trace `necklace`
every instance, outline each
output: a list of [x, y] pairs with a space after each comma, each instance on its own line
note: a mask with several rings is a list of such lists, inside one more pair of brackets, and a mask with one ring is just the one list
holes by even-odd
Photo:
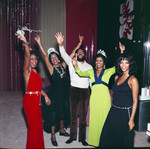
[[65, 73], [65, 72], [61, 64], [59, 64], [60, 67], [62, 71], [62, 73], [60, 72], [58, 68], [54, 65], [54, 67], [59, 74], [60, 74], [60, 78], [63, 78], [63, 76]]
[[123, 77], [128, 77], [130, 75], [128, 74], [124, 75], [121, 76]]

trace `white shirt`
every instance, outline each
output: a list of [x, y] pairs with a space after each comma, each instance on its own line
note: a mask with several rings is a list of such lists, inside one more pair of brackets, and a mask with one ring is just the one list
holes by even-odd
[[[61, 56], [64, 60], [65, 61], [69, 68], [70, 78], [71, 82], [71, 86], [81, 88], [88, 88], [90, 84], [90, 78], [84, 77], [79, 77], [77, 73], [76, 73], [73, 65], [72, 60], [68, 54], [66, 52], [63, 46], [59, 46]], [[90, 69], [93, 69], [92, 66], [85, 61], [84, 61], [83, 65], [81, 62], [77, 62], [78, 66], [81, 70], [82, 71], [86, 71]]]

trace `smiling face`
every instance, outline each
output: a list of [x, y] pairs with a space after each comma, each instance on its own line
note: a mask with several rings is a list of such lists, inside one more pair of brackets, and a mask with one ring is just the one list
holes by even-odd
[[50, 58], [53, 65], [58, 65], [59, 61], [58, 56], [54, 53], [50, 55]]
[[129, 72], [129, 67], [130, 65], [129, 60], [125, 59], [122, 59], [120, 62], [120, 67], [123, 73], [124, 72]]
[[80, 61], [84, 61], [85, 59], [85, 54], [83, 50], [82, 49], [78, 49], [77, 54], [76, 52], [77, 56], [77, 60]]
[[31, 68], [36, 68], [37, 66], [38, 61], [36, 55], [32, 54], [31, 53], [30, 60], [30, 64]]
[[102, 68], [104, 68], [104, 61], [102, 57], [97, 57], [95, 63], [95, 65], [97, 69]]

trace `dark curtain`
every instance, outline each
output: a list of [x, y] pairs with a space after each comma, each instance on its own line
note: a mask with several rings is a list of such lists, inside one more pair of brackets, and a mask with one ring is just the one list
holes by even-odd
[[[23, 80], [22, 69], [24, 56], [23, 55], [23, 49], [22, 45], [19, 41], [15, 35], [16, 30], [17, 31], [18, 27], [27, 26], [32, 29], [39, 29], [39, 15], [40, 11], [39, 7], [40, 5], [39, 0], [1, 0], [0, 3], [0, 91], [19, 91], [23, 89]], [[25, 32], [25, 35], [31, 46], [31, 48], [34, 44], [34, 33], [29, 34]]]
[[[119, 45], [118, 42], [120, 37], [119, 36], [119, 30], [120, 24], [119, 20], [120, 14], [120, 6], [121, 4], [126, 2], [126, 0], [119, 0], [115, 2], [113, 1], [115, 0], [102, 0], [98, 1], [98, 34], [97, 41], [98, 39], [97, 46], [99, 50], [100, 48], [105, 50], [108, 58], [107, 59], [107, 67], [113, 67], [116, 62], [117, 57], [120, 55]], [[148, 14], [149, 9], [148, 4], [149, 0], [137, 0], [139, 1], [134, 0], [134, 8], [133, 12], [132, 12], [135, 17], [133, 21], [133, 39], [131, 40], [126, 41], [126, 46], [128, 51], [132, 52], [136, 60], [138, 68], [137, 71], [137, 77], [139, 81], [140, 86], [140, 88], [142, 83], [143, 65], [143, 26], [145, 19], [144, 17], [149, 16], [149, 12]], [[110, 80], [110, 89], [114, 81], [114, 75]], [[148, 13], [144, 14], [144, 11]]]
[[[107, 67], [111, 67], [114, 66], [116, 54], [114, 53], [119, 53], [118, 45], [119, 35], [119, 23], [120, 5], [121, 4], [120, 0], [115, 1], [115, 2], [112, 0], [101, 0], [99, 1], [98, 2], [98, 34], [97, 41], [98, 39], [97, 45], [98, 49], [102, 49], [106, 52], [107, 58]], [[122, 1], [122, 3], [126, 1], [124, 0]]]

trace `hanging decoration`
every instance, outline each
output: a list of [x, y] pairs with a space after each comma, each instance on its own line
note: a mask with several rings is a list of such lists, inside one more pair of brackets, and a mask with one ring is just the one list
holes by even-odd
[[16, 36], [20, 35], [20, 36], [24, 37], [25, 33], [24, 31], [28, 31], [29, 33], [36, 32], [43, 32], [40, 30], [36, 30], [30, 29], [26, 26], [21, 27], [19, 26], [15, 34]]
[[119, 34], [120, 38], [126, 38], [130, 40], [132, 40], [133, 36], [133, 29], [132, 22], [134, 18], [134, 15], [132, 15], [132, 11], [134, 10], [134, 1], [132, 0], [125, 0], [125, 3], [121, 4], [120, 7], [120, 15], [121, 15], [119, 19], [120, 23], [120, 25]]

